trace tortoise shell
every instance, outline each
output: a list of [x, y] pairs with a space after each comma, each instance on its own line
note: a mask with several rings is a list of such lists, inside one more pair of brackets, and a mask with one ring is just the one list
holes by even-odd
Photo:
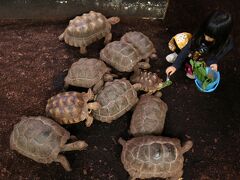
[[85, 58], [81, 58], [80, 60], [72, 64], [71, 68], [69, 69], [68, 74], [65, 78], [65, 83], [68, 84], [79, 87], [90, 88], [100, 81], [103, 77], [104, 74], [110, 71], [110, 68], [107, 67], [104, 62], [101, 61], [97, 59], [91, 58], [92, 59]]
[[154, 96], [145, 94], [140, 97], [140, 99], [137, 104], [132, 116], [130, 127], [130, 132], [135, 136], [151, 134], [156, 134], [160, 135], [162, 133], [164, 126], [166, 114], [168, 107], [166, 103], [162, 101], [159, 97]]
[[129, 72], [133, 71], [133, 67], [137, 65], [137, 63], [141, 61], [141, 60], [140, 56], [138, 52], [131, 44], [124, 42], [119, 41], [115, 41], [106, 45], [104, 49], [101, 50], [100, 55], [100, 59], [107, 63], [108, 64], [113, 67], [117, 70], [121, 72]]
[[145, 70], [143, 71], [139, 69], [138, 68], [130, 78], [131, 83], [140, 83], [142, 85], [141, 89], [146, 92], [154, 92], [161, 88], [161, 84], [163, 84], [163, 80], [155, 73], [145, 71]]
[[48, 101], [46, 108], [46, 112], [47, 116], [51, 117], [59, 123], [62, 124], [70, 124], [77, 123], [86, 119], [88, 112], [87, 102], [84, 98], [84, 93], [80, 93], [72, 91], [68, 92], [66, 92], [60, 93], [55, 96], [51, 97]]
[[57, 157], [59, 153], [61, 148], [67, 141], [70, 137], [69, 131], [67, 131], [52, 120], [41, 116], [36, 117], [22, 117], [20, 122], [15, 125], [10, 137], [10, 145], [11, 149], [13, 149], [17, 151], [21, 154], [38, 162], [43, 163], [50, 163], [54, 161]]
[[141, 57], [141, 59], [145, 59], [150, 57], [152, 54], [156, 53], [156, 48], [155, 50], [154, 46], [152, 42], [147, 36], [140, 32], [132, 31], [134, 32], [129, 32], [123, 35], [121, 39], [121, 41], [123, 41], [131, 44], [138, 50]]
[[93, 111], [93, 116], [98, 120], [104, 122], [111, 123], [112, 121], [117, 119], [123, 115], [128, 111], [136, 104], [138, 100], [137, 93], [133, 86], [128, 80], [124, 79], [115, 79], [114, 81], [105, 83], [105, 85], [103, 89], [97, 94], [96, 99], [96, 100], [101, 106], [102, 107], [97, 110]]
[[[124, 141], [120, 140], [120, 142], [123, 146], [123, 148], [121, 156], [121, 160], [123, 164], [125, 169], [133, 179], [138, 178], [143, 179], [148, 178], [159, 177], [161, 178], [176, 177], [180, 178], [182, 175], [183, 162], [184, 160], [183, 153], [179, 139], [157, 136], [143, 136], [141, 137], [137, 137], [132, 139], [128, 141]], [[189, 144], [188, 150], [192, 145]]]
[[80, 47], [84, 46], [85, 47], [94, 42], [98, 39], [100, 39], [106, 36], [111, 30], [111, 25], [106, 18], [106, 17], [99, 13], [92, 11], [88, 12], [90, 13], [85, 13], [81, 16], [76, 16], [74, 19], [70, 20], [68, 27], [65, 29], [64, 34], [64, 39], [66, 43], [72, 46], [76, 47]]

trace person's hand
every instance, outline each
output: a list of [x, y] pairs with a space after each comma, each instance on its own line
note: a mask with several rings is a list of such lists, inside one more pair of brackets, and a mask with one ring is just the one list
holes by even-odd
[[170, 66], [165, 70], [167, 71], [165, 71], [167, 75], [171, 75], [175, 73], [176, 69], [174, 66]]
[[218, 69], [218, 65], [216, 64], [211, 64], [210, 67], [212, 70], [217, 71]]

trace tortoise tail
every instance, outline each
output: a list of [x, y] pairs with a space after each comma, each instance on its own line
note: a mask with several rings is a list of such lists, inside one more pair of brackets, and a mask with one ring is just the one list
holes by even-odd
[[182, 152], [183, 154], [191, 149], [193, 145], [193, 142], [190, 140], [189, 140], [185, 142], [182, 147]]

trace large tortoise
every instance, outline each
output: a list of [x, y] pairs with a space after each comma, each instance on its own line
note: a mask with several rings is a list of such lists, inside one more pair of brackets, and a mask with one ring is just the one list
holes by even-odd
[[[121, 41], [113, 41], [105, 46], [100, 52], [100, 59], [107, 63], [108, 64], [113, 67], [117, 70], [121, 72], [132, 72], [134, 67], [142, 60], [142, 58], [139, 53], [137, 49], [134, 48], [132, 44]], [[148, 62], [143, 63], [146, 67], [147, 68], [145, 69], [150, 68], [150, 66]]]
[[162, 133], [164, 126], [166, 114], [168, 107], [166, 103], [164, 102], [158, 97], [151, 95], [143, 94], [140, 98], [136, 106], [131, 119], [130, 128], [130, 133], [135, 136], [145, 135], [150, 134], [154, 134], [159, 135]]
[[65, 88], [67, 88], [69, 84], [70, 85], [80, 87], [89, 88], [93, 88], [94, 95], [103, 85], [104, 81], [108, 81], [112, 80], [114, 75], [110, 73], [111, 69], [105, 65], [106, 64], [102, 61], [94, 58], [87, 59], [89, 58], [81, 58], [80, 60], [72, 64], [70, 70], [69, 68], [68, 74], [65, 78]]
[[88, 103], [88, 101], [93, 100], [94, 96], [90, 88], [87, 93], [83, 92], [81, 93], [75, 92], [73, 91], [60, 93], [54, 96], [49, 99], [46, 108], [46, 112], [47, 116], [51, 117], [59, 123], [62, 124], [67, 124], [80, 123], [78, 122], [83, 121], [86, 119], [85, 123], [87, 127], [91, 126], [92, 122], [93, 122], [93, 118], [91, 114], [91, 110], [95, 109], [95, 110], [99, 108], [100, 107], [99, 103], [95, 102]]
[[191, 149], [193, 144], [190, 140], [185, 142], [182, 147], [178, 139], [158, 136], [143, 136], [141, 137], [137, 137], [127, 141], [122, 140], [120, 137], [119, 142], [123, 147], [121, 156], [121, 160], [124, 166], [125, 170], [129, 173], [131, 180], [135, 180], [137, 178], [143, 179], [148, 178], [157, 178], [155, 177], [163, 178], [167, 178], [173, 180], [178, 180], [182, 177], [183, 173], [183, 165], [184, 159], [183, 154]]
[[98, 93], [95, 100], [100, 104], [100, 108], [96, 110], [93, 111], [93, 114], [94, 118], [100, 121], [110, 123], [123, 115], [128, 111], [137, 103], [138, 99], [136, 90], [138, 90], [140, 84], [136, 84], [132, 85], [128, 80], [124, 79], [115, 79], [114, 81], [105, 83], [105, 85], [103, 89]]
[[111, 30], [111, 25], [118, 23], [121, 20], [117, 17], [112, 17], [107, 19], [105, 16], [100, 13], [92, 11], [88, 12], [90, 13], [85, 13], [81, 16], [76, 16], [74, 19], [70, 20], [68, 27], [65, 30], [59, 37], [59, 40], [63, 40], [68, 44], [75, 47], [80, 47], [80, 53], [83, 54], [87, 52], [86, 47], [97, 40], [102, 38], [105, 37], [105, 39], [104, 43], [106, 44], [111, 41], [112, 37]]
[[126, 33], [122, 36], [120, 41], [126, 42], [132, 44], [138, 51], [141, 57], [141, 59], [143, 59], [147, 60], [147, 62], [149, 61], [149, 57], [151, 58], [155, 58], [157, 57], [156, 53], [156, 49], [155, 49], [153, 44], [152, 42], [147, 36], [140, 32], [134, 31], [132, 32], [128, 32]]
[[10, 137], [10, 148], [29, 158], [30, 158], [37, 162], [42, 163], [52, 163], [53, 161], [58, 162], [63, 166], [66, 171], [71, 171], [69, 163], [65, 156], [58, 153], [66, 151], [81, 150], [85, 149], [88, 145], [83, 141], [74, 141], [76, 142], [66, 144], [70, 138], [70, 133], [58, 124], [52, 120], [48, 118], [42, 116], [34, 117], [26, 117], [22, 117], [20, 122], [15, 125]]
[[[145, 67], [140, 67], [142, 66], [139, 62], [139, 65], [135, 66], [134, 69], [134, 73], [130, 78], [130, 82], [133, 83], [140, 83], [141, 85], [140, 91], [141, 90], [146, 92], [149, 94], [153, 94], [158, 91], [166, 87], [171, 85], [172, 83], [172, 81], [168, 79], [169, 80], [164, 81], [155, 73], [149, 72], [145, 70], [146, 69]], [[144, 70], [140, 70], [143, 69], [144, 69]]]

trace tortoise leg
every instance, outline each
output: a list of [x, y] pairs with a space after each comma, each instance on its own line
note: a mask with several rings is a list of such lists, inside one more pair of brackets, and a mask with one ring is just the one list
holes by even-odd
[[68, 89], [69, 85], [70, 84], [64, 83], [64, 88], [65, 90]]
[[63, 167], [66, 171], [71, 171], [72, 170], [68, 161], [65, 156], [61, 155], [58, 155], [57, 160], [56, 158], [55, 162], [59, 162]]
[[63, 152], [64, 151], [71, 151], [78, 150], [80, 151], [86, 149], [86, 147], [89, 145], [84, 141], [80, 141], [80, 140], [75, 142], [67, 144], [66, 144], [62, 147], [61, 151]]
[[136, 180], [136, 178], [130, 176], [128, 179], [129, 180]]
[[80, 53], [82, 54], [86, 54], [87, 53], [86, 46], [82, 46], [81, 48], [80, 46]]
[[97, 94], [100, 89], [104, 84], [104, 81], [102, 79], [96, 84], [95, 85], [93, 88], [93, 93], [96, 94]]
[[160, 98], [162, 97], [162, 92], [161, 91], [158, 91], [153, 95]]
[[70, 139], [75, 141], [78, 140], [76, 136], [72, 135], [71, 134]]
[[148, 58], [146, 58], [145, 61], [147, 63], [149, 63], [150, 59]]
[[64, 33], [63, 33], [57, 38], [61, 41], [64, 39]]
[[89, 116], [87, 117], [85, 123], [86, 127], [90, 127], [92, 125], [93, 121], [93, 117], [91, 115], [87, 115]]
[[89, 103], [87, 104], [88, 108], [88, 109], [93, 110], [97, 110], [102, 106], [97, 102], [91, 102], [93, 103]]
[[108, 44], [112, 39], [112, 33], [108, 33], [105, 37], [104, 44]]

